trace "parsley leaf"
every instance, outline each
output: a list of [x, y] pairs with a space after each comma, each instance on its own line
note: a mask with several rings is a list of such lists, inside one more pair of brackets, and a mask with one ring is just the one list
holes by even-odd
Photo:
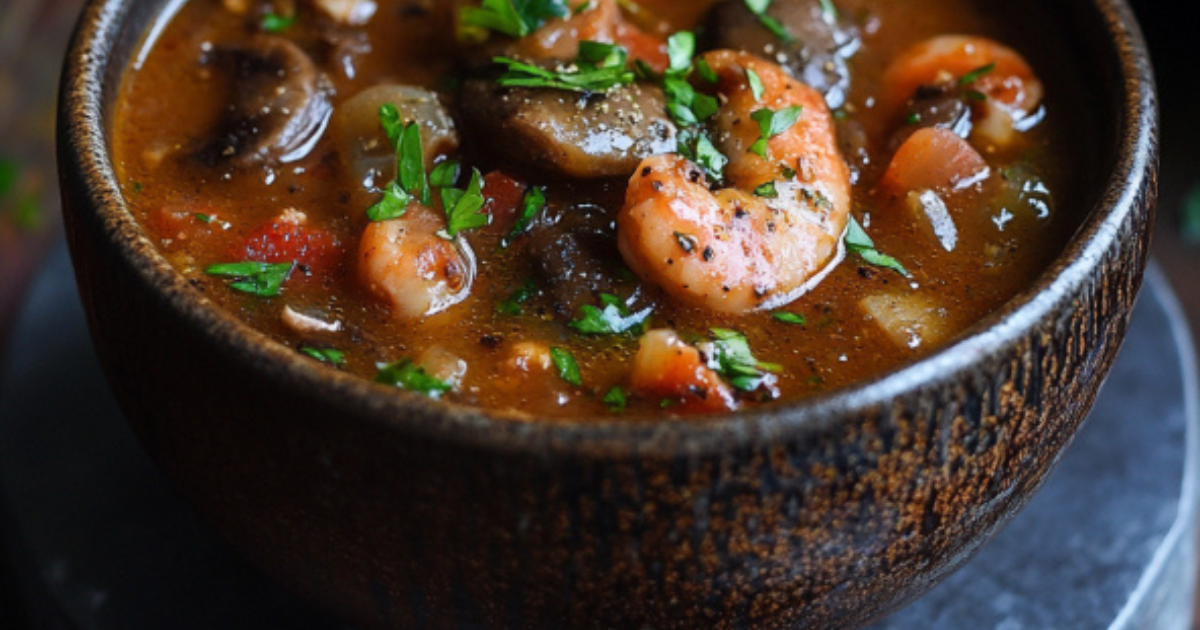
[[691, 70], [696, 48], [696, 39], [694, 33], [687, 31], [681, 31], [671, 35], [668, 39], [667, 45], [669, 64], [667, 72], [675, 74], [685, 75]]
[[375, 382], [423, 394], [431, 398], [438, 399], [445, 393], [453, 389], [452, 385], [429, 374], [424, 367], [416, 365], [409, 359], [404, 359], [396, 363], [378, 365], [378, 372], [375, 378]]
[[820, 0], [820, 3], [822, 11], [822, 17], [827, 24], [832, 25], [837, 21], [839, 15], [837, 9], [831, 0]]
[[320, 348], [312, 346], [302, 346], [299, 350], [301, 353], [318, 361], [332, 365], [339, 368], [345, 364], [345, 353], [335, 348]]
[[192, 214], [193, 218], [199, 222], [205, 224], [209, 224], [213, 222], [213, 217], [207, 214], [197, 212]]
[[729, 159], [717, 149], [706, 133], [690, 129], [680, 130], [678, 137], [678, 150], [681, 155], [698, 165], [705, 173], [707, 177], [715, 182], [720, 182], [724, 180], [724, 171]]
[[516, 38], [525, 37], [542, 26], [551, 18], [564, 18], [570, 14], [564, 0], [483, 0], [480, 7], [465, 7], [459, 17], [465, 25], [494, 31]]
[[217, 264], [206, 268], [205, 273], [220, 277], [232, 278], [236, 280], [228, 285], [233, 289], [261, 297], [273, 297], [279, 295], [283, 284], [290, 275], [296, 263], [281, 263], [275, 264], [252, 261], [245, 262]]
[[524, 313], [523, 305], [538, 293], [539, 289], [532, 279], [526, 279], [512, 294], [508, 299], [496, 305], [496, 312], [503, 315], [512, 316], [518, 316]]
[[767, 13], [772, 0], [744, 0], [746, 6], [752, 12], [762, 25], [778, 39], [788, 44], [793, 43], [795, 39], [786, 26]]
[[602, 308], [592, 305], [584, 305], [580, 308], [581, 317], [567, 324], [580, 333], [594, 335], [612, 335], [642, 331], [654, 309], [647, 308], [634, 314], [621, 299], [614, 295], [603, 293], [599, 296]]
[[765, 92], [765, 88], [760, 77], [757, 72], [750, 68], [746, 68], [745, 73], [749, 86], [756, 102], [761, 101]]
[[620, 411], [626, 409], [628, 402], [628, 395], [621, 386], [615, 386], [609, 390], [601, 401], [612, 411]]
[[775, 181], [770, 181], [759, 186], [753, 191], [754, 195], [765, 198], [770, 198], [773, 199], [779, 197]]
[[444, 188], [453, 187], [458, 181], [461, 171], [460, 164], [454, 160], [449, 160], [436, 165], [430, 175], [429, 180], [430, 186], [437, 188]]
[[958, 81], [958, 86], [967, 86], [973, 84], [985, 75], [995, 70], [996, 66], [996, 62], [994, 62], [978, 68], [962, 76]]
[[294, 15], [286, 16], [273, 13], [268, 13], [262, 17], [260, 24], [260, 28], [267, 33], [277, 34], [282, 33], [291, 28], [295, 23], [298, 18]]
[[442, 201], [447, 220], [447, 228], [438, 234], [447, 238], [453, 238], [464, 230], [480, 228], [489, 225], [491, 216], [481, 211], [486, 202], [482, 190], [482, 176], [478, 169], [473, 169], [472, 177], [466, 191], [454, 188], [445, 188], [441, 190]]
[[577, 387], [582, 386], [583, 382], [581, 372], [578, 363], [572, 354], [567, 350], [555, 347], [550, 349], [551, 358], [561, 378], [568, 383]]
[[505, 247], [510, 242], [518, 238], [527, 232], [533, 220], [546, 206], [546, 199], [544, 191], [536, 186], [532, 186], [525, 193], [522, 204], [522, 211], [503, 243]]
[[751, 392], [774, 379], [773, 373], [781, 372], [783, 368], [779, 365], [760, 361], [753, 355], [745, 336], [735, 330], [716, 328], [710, 331], [713, 341], [713, 355], [710, 359], [710, 367], [723, 377], [735, 388], [745, 392]]
[[852, 214], [849, 218], [846, 234], [844, 238], [845, 244], [849, 252], [856, 255], [869, 265], [877, 266], [893, 270], [905, 277], [911, 277], [911, 273], [898, 261], [893, 257], [883, 254], [876, 249], [874, 243]]
[[807, 325], [807, 319], [804, 315], [786, 311], [774, 312], [772, 316], [775, 320], [785, 323], [802, 326]]
[[496, 81], [503, 87], [547, 88], [587, 93], [607, 91], [617, 87], [632, 84], [636, 79], [637, 74], [627, 68], [628, 52], [622, 46], [586, 41], [580, 43], [578, 58], [573, 67], [555, 70], [550, 70], [506, 57], [496, 57], [492, 61], [505, 67], [505, 73]]
[[777, 111], [764, 108], [754, 111], [750, 117], [759, 124], [761, 137], [751, 146], [750, 151], [763, 159], [767, 159], [768, 141], [780, 135], [790, 129], [800, 118], [803, 107], [794, 105]]
[[397, 182], [393, 181], [383, 190], [383, 196], [380, 201], [370, 208], [367, 213], [369, 220], [376, 222], [399, 218], [405, 214], [407, 207], [411, 200], [411, 196], [401, 188]]

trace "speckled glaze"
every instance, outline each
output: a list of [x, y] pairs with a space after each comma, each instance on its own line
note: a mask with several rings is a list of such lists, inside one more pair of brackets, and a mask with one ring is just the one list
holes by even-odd
[[118, 191], [107, 152], [108, 113], [121, 70], [164, 1], [94, 0], [88, 4], [66, 62], [59, 115], [59, 157], [70, 245], [97, 352], [136, 433], [167, 475], [223, 535], [268, 573], [347, 619], [369, 628], [641, 629], [844, 628], [862, 624], [921, 594], [964, 561], [1026, 503], [1073, 438], [1120, 346], [1144, 268], [1156, 192], [1157, 126], [1154, 84], [1143, 41], [1128, 6], [1122, 0], [1063, 0], [1047, 4], [1079, 51], [1103, 125], [1089, 213], [1074, 240], [1034, 286], [947, 349], [886, 377], [821, 398], [767, 411], [689, 421], [527, 423], [520, 419], [418, 398], [320, 367], [217, 310], [161, 258], [133, 220]]

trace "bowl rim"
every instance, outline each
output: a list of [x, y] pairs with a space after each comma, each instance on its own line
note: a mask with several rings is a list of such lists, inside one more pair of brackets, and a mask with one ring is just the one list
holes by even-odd
[[[800, 433], [827, 430], [846, 417], [885, 409], [904, 394], [950, 383], [951, 375], [1003, 352], [1006, 347], [1030, 333], [1038, 322], [1075, 295], [1088, 280], [1090, 271], [1114, 244], [1127, 217], [1138, 209], [1142, 189], [1152, 184], [1157, 158], [1157, 107], [1155, 83], [1145, 42], [1127, 0], [1088, 0], [1106, 26], [1105, 39], [1118, 57], [1121, 88], [1116, 158], [1089, 212], [1062, 251], [1026, 289], [966, 330], [956, 341], [923, 358], [882, 375], [812, 397], [760, 409], [689, 418], [630, 417], [538, 418], [516, 411], [495, 411], [447, 401], [435, 401], [324, 366], [267, 337], [212, 302], [171, 266], [143, 232], [124, 201], [108, 151], [103, 85], [121, 27], [137, 0], [88, 0], [67, 52], [58, 105], [58, 162], [64, 197], [87, 195], [78, 212], [97, 212], [107, 240], [134, 271], [136, 279], [185, 322], [216, 341], [223, 352], [289, 393], [326, 400], [350, 413], [331, 422], [362, 420], [414, 437], [514, 453], [580, 452], [647, 455], [703, 454], [753, 445]], [[166, 10], [182, 5], [182, 0], [166, 0]]]

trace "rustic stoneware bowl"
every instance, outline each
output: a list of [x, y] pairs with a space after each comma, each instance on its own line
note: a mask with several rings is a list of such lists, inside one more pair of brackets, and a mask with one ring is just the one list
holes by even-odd
[[916, 597], [961, 564], [1028, 500], [1068, 445], [1090, 407], [1123, 339], [1144, 267], [1156, 192], [1157, 130], [1154, 86], [1146, 50], [1130, 10], [1122, 0], [1061, 0], [1042, 4], [1078, 57], [1096, 119], [1094, 162], [1078, 166], [1090, 174], [1086, 217], [1065, 250], [1031, 288], [943, 351], [888, 376], [814, 400], [766, 411], [683, 422], [529, 422], [407, 395], [320, 367], [222, 313], [163, 260], [132, 217], [116, 183], [108, 151], [109, 117], [122, 72], [166, 0], [94, 0], [88, 3], [66, 61], [59, 115], [59, 157], [71, 251], [97, 352], [136, 433], [167, 475], [220, 532], [263, 570], [345, 618], [370, 628], [718, 629], [854, 627]]

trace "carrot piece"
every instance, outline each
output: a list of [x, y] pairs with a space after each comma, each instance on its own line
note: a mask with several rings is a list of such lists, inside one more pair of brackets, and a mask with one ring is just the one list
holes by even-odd
[[894, 156], [879, 186], [879, 190], [892, 198], [906, 196], [909, 192], [931, 190], [945, 194], [952, 193], [987, 175], [989, 165], [980, 154], [968, 143], [950, 130], [934, 127], [919, 129], [904, 142]]

